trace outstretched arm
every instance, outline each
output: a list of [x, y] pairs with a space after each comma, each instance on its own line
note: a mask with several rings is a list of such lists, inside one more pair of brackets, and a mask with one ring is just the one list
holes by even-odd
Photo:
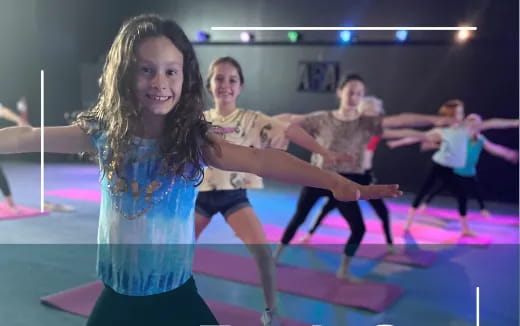
[[493, 155], [501, 158], [505, 160], [514, 164], [518, 164], [519, 155], [518, 151], [514, 150], [498, 144], [492, 142], [488, 140], [485, 140], [483, 146], [484, 146], [484, 150]]
[[425, 132], [412, 129], [384, 129], [383, 132], [382, 138], [386, 139], [399, 138], [411, 137], [416, 138], [420, 140], [424, 140], [427, 136]]
[[422, 139], [417, 137], [405, 137], [400, 139], [388, 141], [386, 143], [389, 148], [393, 149], [398, 147], [407, 146], [418, 143], [422, 142]]
[[384, 117], [382, 122], [383, 128], [413, 127], [428, 126], [432, 125], [439, 126], [445, 126], [453, 123], [453, 119], [437, 115], [430, 115], [411, 113], [401, 113], [401, 114], [386, 116]]
[[[60, 127], [48, 127], [44, 128], [45, 152], [64, 153], [94, 152], [96, 150], [91, 143], [90, 138], [81, 128], [75, 125]], [[19, 127], [12, 127], [0, 129], [0, 154], [24, 153], [31, 152], [40, 152], [41, 128], [33, 128], [29, 126], [21, 126]]]
[[281, 114], [273, 116], [272, 117], [277, 119], [283, 122], [289, 123], [291, 124], [295, 124], [299, 125], [305, 120], [306, 116], [305, 114], [296, 114], [285, 113]]
[[[399, 130], [394, 130], [395, 134], [397, 135], [401, 133], [405, 137], [396, 140], [388, 141], [387, 144], [391, 149], [403, 146], [411, 145], [417, 143], [421, 143], [421, 150], [438, 148], [438, 144], [442, 141], [442, 137], [436, 128], [429, 131], [424, 132], [416, 131], [410, 131], [407, 129], [403, 129], [403, 133]], [[387, 132], [385, 129], [385, 133]]]
[[314, 153], [319, 154], [323, 156], [326, 162], [334, 164], [338, 161], [347, 161], [352, 160], [350, 156], [346, 154], [341, 154], [334, 152], [330, 151], [323, 147], [308, 133], [304, 129], [295, 123], [291, 123], [286, 130], [286, 135], [289, 140], [294, 143]]
[[424, 141], [421, 143], [420, 150], [423, 151], [423, 152], [426, 151], [436, 150], [440, 148], [440, 142], [432, 141]]
[[330, 171], [326, 171], [311, 165], [283, 151], [270, 149], [263, 150], [230, 144], [218, 137], [213, 137], [217, 147], [208, 146], [204, 150], [205, 157], [209, 164], [219, 169], [252, 173], [263, 177], [272, 178], [284, 182], [332, 190], [335, 198], [341, 201], [354, 201], [360, 199], [395, 197], [401, 195], [397, 185], [362, 186]]
[[1, 107], [0, 105], [0, 118], [2, 118], [10, 121], [17, 124], [19, 126], [21, 126], [28, 125], [27, 121], [26, 121], [7, 107]]
[[507, 119], [497, 118], [491, 118], [493, 119], [484, 120], [477, 129], [483, 130], [494, 129], [518, 128], [519, 126], [519, 120], [517, 119]]

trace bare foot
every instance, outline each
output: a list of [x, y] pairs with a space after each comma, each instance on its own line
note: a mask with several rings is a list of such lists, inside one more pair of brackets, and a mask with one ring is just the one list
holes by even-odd
[[462, 237], [477, 237], [477, 235], [470, 230], [465, 230], [467, 231], [463, 231], [461, 234]]
[[303, 237], [298, 240], [299, 243], [309, 243], [312, 237], [312, 234], [308, 233], [307, 234], [303, 236]]
[[280, 244], [278, 246], [273, 253], [273, 256], [274, 264], [277, 265], [280, 263], [278, 262], [281, 254], [284, 248], [284, 245]]
[[396, 247], [392, 244], [388, 244], [387, 246], [387, 250], [389, 254], [394, 255], [399, 254], [399, 252]]
[[419, 213], [423, 213], [426, 210], [427, 206], [426, 204], [422, 204], [417, 208], [417, 212]]
[[404, 226], [403, 225], [403, 229], [405, 233], [409, 233], [411, 228], [412, 223], [412, 219], [408, 218]]
[[15, 214], [19, 214], [20, 212], [20, 211], [16, 205], [12, 197], [13, 196], [6, 196], [5, 199], [5, 201], [7, 205], [8, 206], [11, 213]]
[[409, 210], [406, 221], [403, 228], [406, 233], [410, 232], [410, 229], [414, 219], [414, 217], [416, 213], [416, 209], [412, 207]]
[[269, 310], [265, 310], [262, 315], [261, 318], [261, 322], [263, 326], [281, 326], [281, 322], [279, 317], [276, 312], [271, 311]]
[[8, 206], [11, 213], [17, 215], [21, 213], [18, 207], [16, 206], [9, 206], [11, 205]]
[[58, 212], [70, 212], [75, 211], [74, 207], [69, 205], [61, 204], [56, 204], [48, 202], [45, 202], [44, 205], [44, 209], [49, 211]]
[[353, 276], [348, 273], [346, 273], [340, 269], [339, 269], [336, 274], [337, 278], [344, 281], [351, 283], [360, 284], [358, 283], [363, 283], [364, 281], [363, 279], [356, 277]]
[[487, 209], [483, 209], [482, 211], [481, 209], [481, 216], [488, 218], [492, 216], [491, 215], [490, 213]]

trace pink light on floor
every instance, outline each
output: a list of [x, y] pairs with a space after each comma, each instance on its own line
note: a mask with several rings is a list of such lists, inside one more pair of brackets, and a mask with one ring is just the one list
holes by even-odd
[[[469, 212], [467, 217], [471, 220], [487, 223], [501, 225], [519, 225], [520, 223], [519, 216], [511, 215], [494, 214], [490, 217], [484, 217], [477, 213], [473, 212]], [[448, 209], [428, 207], [424, 212], [418, 212], [417, 215], [426, 215], [433, 216], [446, 219], [454, 219], [458, 220], [459, 216], [457, 211], [453, 209]], [[411, 206], [409, 205], [387, 202], [389, 209], [394, 212], [399, 213], [407, 214]]]

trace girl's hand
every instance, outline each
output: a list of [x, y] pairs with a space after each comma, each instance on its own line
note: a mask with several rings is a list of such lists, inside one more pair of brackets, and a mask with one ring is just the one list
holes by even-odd
[[513, 164], [518, 164], [519, 158], [519, 152], [517, 151], [511, 151], [506, 154], [505, 159], [509, 162]]
[[375, 185], [359, 186], [360, 194], [360, 199], [366, 200], [370, 199], [393, 198], [401, 196], [403, 193], [399, 189], [399, 184], [389, 184], [387, 185]]
[[402, 193], [399, 189], [399, 185], [395, 184], [391, 185], [370, 185], [366, 186], [360, 185], [345, 178], [338, 175], [338, 181], [331, 190], [335, 198], [340, 201], [351, 201], [386, 198], [394, 198], [402, 195]]

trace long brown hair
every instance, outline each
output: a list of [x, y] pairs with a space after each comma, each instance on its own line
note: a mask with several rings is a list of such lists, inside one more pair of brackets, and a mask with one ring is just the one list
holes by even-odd
[[[88, 111], [81, 114], [76, 121], [80, 126], [88, 126], [89, 121], [97, 121], [102, 132], [106, 134], [108, 147], [110, 151], [110, 160], [118, 174], [127, 152], [133, 145], [131, 139], [142, 128], [141, 119], [142, 113], [133, 90], [134, 71], [137, 60], [137, 48], [142, 40], [151, 37], [165, 36], [183, 53], [183, 83], [181, 96], [174, 109], [167, 114], [165, 128], [160, 139], [161, 154], [167, 161], [169, 171], [195, 180], [203, 178], [203, 146], [214, 144], [208, 136], [209, 124], [204, 120], [203, 84], [197, 59], [193, 47], [184, 32], [174, 21], [162, 18], [156, 15], [140, 15], [130, 19], [123, 24], [108, 53], [99, 83], [100, 91], [97, 103]], [[107, 171], [109, 161], [102, 170]], [[191, 172], [186, 175], [186, 170]]]

